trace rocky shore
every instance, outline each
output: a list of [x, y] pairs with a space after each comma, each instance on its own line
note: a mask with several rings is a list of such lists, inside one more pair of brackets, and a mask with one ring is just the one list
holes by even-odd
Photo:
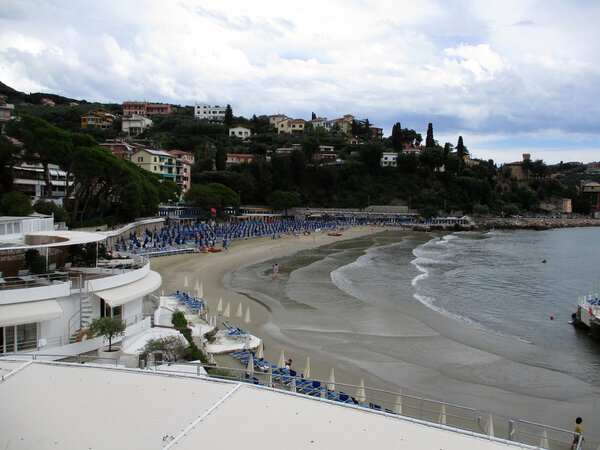
[[507, 218], [498, 217], [494, 218], [477, 218], [473, 219], [473, 225], [471, 229], [476, 230], [503, 229], [525, 229], [544, 230], [554, 228], [587, 227], [591, 227], [600, 226], [600, 219], [582, 218]]

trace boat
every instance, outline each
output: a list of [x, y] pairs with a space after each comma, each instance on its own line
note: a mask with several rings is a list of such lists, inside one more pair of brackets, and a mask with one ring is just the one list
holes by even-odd
[[597, 295], [587, 295], [579, 298], [577, 312], [573, 313], [571, 322], [575, 327], [587, 330], [591, 338], [595, 340], [600, 340], [600, 301]]
[[342, 236], [342, 233], [338, 232], [330, 232], [329, 231], [328, 236]]

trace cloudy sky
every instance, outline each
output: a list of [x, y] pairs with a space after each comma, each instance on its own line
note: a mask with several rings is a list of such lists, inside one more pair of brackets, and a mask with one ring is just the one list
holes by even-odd
[[191, 1], [84, 1], [0, 0], [0, 81], [24, 92], [50, 92], [88, 101], [115, 102], [142, 100], [188, 105], [198, 102], [231, 106], [235, 115], [285, 114], [310, 120], [311, 112], [332, 119], [347, 114], [368, 119], [388, 135], [394, 122], [424, 134], [430, 121], [439, 144], [456, 143], [460, 134], [474, 157], [492, 158], [498, 163], [519, 160], [524, 151], [551, 164], [561, 161], [594, 161], [600, 159], [600, 62], [599, 1], [556, 1], [330, 0], [293, 2], [253, 0]]

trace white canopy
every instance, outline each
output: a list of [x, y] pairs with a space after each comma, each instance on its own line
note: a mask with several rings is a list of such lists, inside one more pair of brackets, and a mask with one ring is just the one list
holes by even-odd
[[10, 304], [6, 305], [0, 305], [0, 326], [2, 327], [33, 323], [50, 320], [63, 316], [63, 312], [56, 300], [52, 299], [37, 301]]
[[112, 307], [119, 306], [144, 296], [155, 291], [161, 286], [162, 280], [161, 276], [157, 272], [151, 271], [146, 276], [134, 282], [121, 286], [104, 290], [96, 291], [94, 294], [101, 298]]

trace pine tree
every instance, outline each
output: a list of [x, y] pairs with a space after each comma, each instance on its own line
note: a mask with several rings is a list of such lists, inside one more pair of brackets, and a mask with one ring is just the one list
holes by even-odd
[[429, 123], [428, 126], [426, 138], [426, 142], [425, 144], [426, 148], [431, 148], [435, 146], [435, 142], [433, 134], [433, 127], [432, 123]]
[[457, 157], [459, 160], [459, 173], [461, 173], [465, 166], [465, 157], [467, 157], [469, 153], [467, 149], [464, 145], [462, 136], [459, 136], [458, 141], [456, 148]]
[[226, 107], [225, 115], [224, 119], [224, 123], [229, 126], [231, 126], [233, 122], [233, 114], [231, 106], [228, 104]]
[[310, 120], [316, 120], [317, 118], [316, 114], [314, 113], [316, 112], [312, 112], [312, 117], [311, 115], [312, 119]]

